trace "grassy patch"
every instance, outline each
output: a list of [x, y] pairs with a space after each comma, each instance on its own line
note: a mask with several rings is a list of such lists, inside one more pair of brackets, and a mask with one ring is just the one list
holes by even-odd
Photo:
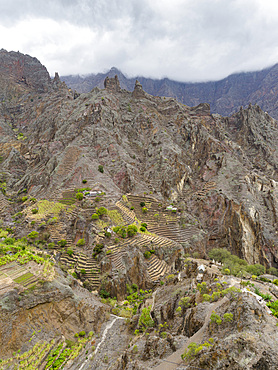
[[15, 279], [14, 278], [14, 282], [15, 282], [19, 284], [24, 282], [29, 279], [29, 278], [35, 276], [32, 273], [28, 272], [26, 273]]

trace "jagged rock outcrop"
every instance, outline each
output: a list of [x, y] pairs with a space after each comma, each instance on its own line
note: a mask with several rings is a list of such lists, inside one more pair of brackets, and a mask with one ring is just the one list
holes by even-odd
[[236, 73], [218, 81], [207, 82], [203, 83], [191, 83], [174, 81], [167, 78], [160, 79], [160, 80], [142, 77], [127, 78], [123, 73], [114, 67], [106, 73], [90, 74], [86, 76], [63, 76], [62, 79], [67, 85], [80, 92], [85, 93], [97, 86], [102, 88], [104, 80], [108, 75], [110, 77], [118, 74], [121, 87], [132, 92], [136, 79], [140, 81], [144, 90], [151, 95], [166, 96], [170, 96], [189, 106], [194, 106], [207, 101], [211, 106], [212, 112], [227, 116], [239, 111], [241, 106], [247, 107], [250, 102], [258, 105], [276, 119], [278, 119], [277, 94], [277, 76], [278, 66], [277, 64], [269, 68], [259, 71], [243, 73]]

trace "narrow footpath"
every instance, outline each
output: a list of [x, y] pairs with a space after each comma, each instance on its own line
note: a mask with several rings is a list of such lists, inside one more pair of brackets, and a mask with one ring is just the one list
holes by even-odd
[[201, 343], [205, 329], [206, 329], [210, 321], [210, 316], [211, 318], [212, 311], [214, 311], [220, 306], [225, 303], [228, 299], [229, 298], [225, 297], [211, 305], [205, 319], [204, 325], [191, 337], [187, 340], [184, 346], [165, 359], [161, 359], [162, 363], [156, 367], [152, 368], [155, 370], [170, 370], [175, 369], [182, 364], [182, 360], [181, 356], [185, 351], [190, 343], [192, 342]]

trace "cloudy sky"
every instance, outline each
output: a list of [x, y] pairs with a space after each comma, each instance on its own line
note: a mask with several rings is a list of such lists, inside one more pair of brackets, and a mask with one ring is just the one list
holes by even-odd
[[234, 72], [259, 70], [278, 63], [278, 1], [262, 0], [0, 0], [0, 48], [17, 51], [37, 57], [47, 68], [52, 76], [56, 70], [60, 75], [96, 73], [106, 71], [114, 66], [129, 76], [141, 75], [156, 78], [168, 77], [179, 81], [200, 81], [221, 79]]

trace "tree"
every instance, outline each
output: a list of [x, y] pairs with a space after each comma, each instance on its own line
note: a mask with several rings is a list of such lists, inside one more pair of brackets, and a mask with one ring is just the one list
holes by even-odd
[[129, 225], [127, 228], [127, 235], [130, 237], [135, 236], [138, 231], [137, 227], [134, 225]]
[[76, 199], [81, 200], [84, 198], [84, 194], [80, 192], [79, 191], [76, 195]]
[[96, 209], [96, 212], [100, 217], [104, 215], [107, 215], [108, 212], [106, 208], [104, 207], [98, 207], [100, 208]]

